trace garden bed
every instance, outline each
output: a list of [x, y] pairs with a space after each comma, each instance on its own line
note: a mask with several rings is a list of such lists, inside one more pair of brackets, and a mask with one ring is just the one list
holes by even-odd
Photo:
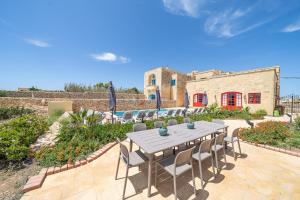
[[293, 124], [291, 124], [284, 122], [280, 122], [270, 121], [258, 123], [256, 127], [252, 129], [248, 128], [249, 129], [241, 129], [240, 133], [240, 137], [244, 140], [255, 144], [259, 144], [268, 145], [281, 148], [299, 152], [300, 150], [300, 129], [299, 131], [300, 125], [300, 118], [297, 118]]
[[[117, 137], [121, 139], [125, 138], [127, 133], [132, 132], [133, 123], [123, 124], [112, 124], [98, 125], [95, 116], [86, 117], [86, 112], [72, 114], [70, 119], [63, 121], [58, 138], [55, 146], [50, 148], [46, 147], [37, 152], [35, 156], [41, 166], [47, 167], [54, 166], [62, 166], [66, 164], [74, 164], [77, 160], [86, 159], [90, 153], [91, 154], [106, 144], [115, 141]], [[214, 119], [262, 119], [266, 112], [264, 111], [260, 111], [253, 114], [249, 114], [249, 110], [245, 109], [241, 111], [238, 110], [234, 111], [228, 111], [212, 106], [205, 111], [207, 113], [190, 115], [189, 118], [194, 121], [210, 121]], [[170, 119], [176, 119], [179, 124], [183, 123], [185, 117], [180, 116], [176, 117], [162, 118], [158, 119], [166, 122]], [[155, 120], [144, 121], [148, 129], [153, 129]], [[86, 119], [87, 124], [82, 123]]]

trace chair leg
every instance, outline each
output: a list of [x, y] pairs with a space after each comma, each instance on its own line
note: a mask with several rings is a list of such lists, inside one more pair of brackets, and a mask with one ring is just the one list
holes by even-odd
[[194, 169], [192, 159], [190, 162], [192, 169], [192, 177], [193, 181], [194, 193], [196, 197], [196, 187], [195, 182]]
[[242, 154], [241, 151], [240, 143], [239, 140], [237, 140], [238, 144], [239, 151], [240, 155]]
[[174, 182], [174, 192], [175, 200], [177, 200], [177, 193], [176, 180], [176, 176], [173, 176]]
[[118, 173], [119, 169], [120, 160], [120, 156], [119, 155], [118, 162], [115, 176], [115, 180], [117, 180]]
[[211, 160], [212, 166], [214, 177], [215, 179], [216, 177], [216, 176], [214, 164], [213, 157], [211, 153]]
[[225, 163], [225, 167], [227, 167], [227, 163], [225, 150], [225, 146], [223, 144], [223, 150]]
[[202, 169], [202, 165], [200, 159], [199, 161], [199, 171], [201, 183], [201, 187], [203, 190], [204, 186], [203, 182]]
[[236, 160], [236, 155], [234, 146], [234, 142], [232, 140], [232, 146], [233, 150], [234, 160]]
[[124, 200], [125, 198], [125, 194], [127, 182], [128, 176], [129, 167], [127, 164], [126, 171], [126, 175], [124, 184], [123, 193], [122, 199]]
[[157, 188], [157, 163], [155, 163], [155, 180], [154, 181], [156, 182], [154, 183], [156, 188]]
[[216, 163], [216, 165], [217, 171], [219, 169], [218, 160], [218, 154], [217, 156], [218, 152], [216, 151], [214, 151]]

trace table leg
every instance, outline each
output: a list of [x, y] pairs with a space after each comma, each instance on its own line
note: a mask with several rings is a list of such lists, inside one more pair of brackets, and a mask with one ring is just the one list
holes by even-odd
[[133, 141], [130, 139], [130, 144], [129, 151], [132, 152]]
[[[224, 130], [225, 134], [225, 137], [227, 137], [228, 131], [228, 129], [227, 126]], [[226, 150], [228, 145], [227, 142], [225, 142], [225, 148]]]
[[151, 185], [152, 171], [152, 165], [153, 155], [151, 154], [149, 155], [148, 170], [148, 197], [152, 196], [151, 195]]

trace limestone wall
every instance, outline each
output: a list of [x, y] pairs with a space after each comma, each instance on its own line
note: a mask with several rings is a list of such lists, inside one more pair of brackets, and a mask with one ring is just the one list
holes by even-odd
[[[22, 106], [28, 108], [34, 109], [42, 113], [46, 114], [48, 111], [48, 102], [53, 101], [73, 101], [73, 111], [75, 112], [79, 111], [81, 107], [88, 109], [92, 109], [104, 112], [108, 110], [108, 99], [73, 99], [51, 98], [22, 98], [4, 97], [0, 97], [0, 107], [5, 107]], [[117, 110], [121, 111], [130, 110], [155, 109], [157, 102], [143, 99], [117, 99]], [[162, 101], [162, 108], [176, 107], [176, 101]]]
[[[268, 71], [264, 71], [249, 73], [226, 76], [222, 76], [215, 78], [203, 80], [191, 81], [187, 82], [187, 89], [189, 93], [191, 105], [193, 101], [193, 94], [207, 92], [209, 105], [216, 103], [220, 106], [221, 104], [221, 94], [225, 92], [238, 92], [242, 93], [242, 107], [250, 107], [251, 111], [254, 112], [259, 109], [264, 109], [269, 113], [267, 114], [272, 114], [273, 110], [275, 106], [275, 99], [279, 91], [275, 91], [276, 85], [276, 78], [274, 75], [274, 70], [270, 70]], [[261, 104], [248, 104], [248, 93], [261, 93]]]
[[[108, 97], [108, 93], [98, 92], [56, 92], [36, 91], [32, 91], [34, 92], [28, 91], [23, 91], [25, 92], [17, 91], [7, 91], [6, 94], [7, 97], [11, 97], [38, 98], [56, 98], [77, 99], [107, 99]], [[116, 93], [117, 98], [122, 99], [145, 99], [145, 95], [143, 94], [138, 94], [120, 93]]]

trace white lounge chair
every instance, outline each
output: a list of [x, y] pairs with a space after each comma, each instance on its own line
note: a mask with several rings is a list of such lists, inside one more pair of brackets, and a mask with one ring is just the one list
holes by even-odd
[[123, 115], [122, 119], [121, 117], [120, 120], [121, 124], [129, 123], [133, 122], [133, 116], [132, 112], [125, 112]]
[[174, 110], [169, 110], [162, 116], [167, 117], [172, 117], [174, 112]]
[[182, 110], [181, 109], [177, 109], [173, 116], [180, 116]]
[[155, 111], [149, 111], [146, 115], [145, 120], [152, 120], [154, 117]]
[[145, 116], [145, 111], [139, 111], [137, 115], [133, 117], [134, 121], [137, 122], [142, 122], [146, 115]]

